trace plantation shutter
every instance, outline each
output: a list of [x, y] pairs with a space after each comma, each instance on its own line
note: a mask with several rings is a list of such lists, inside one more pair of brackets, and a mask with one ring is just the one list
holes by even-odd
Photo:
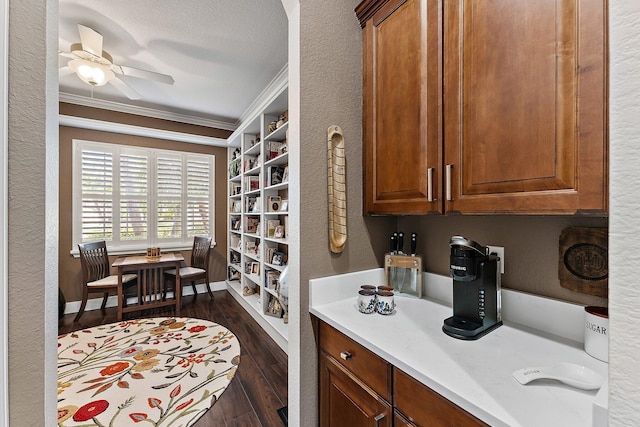
[[120, 156], [120, 237], [121, 241], [133, 241], [146, 240], [148, 235], [148, 160], [146, 156], [123, 151]]
[[153, 246], [165, 248], [186, 248], [192, 245], [194, 236], [214, 236], [214, 171], [215, 157], [211, 155], [188, 153], [79, 140], [74, 140], [73, 159], [73, 246], [82, 243], [103, 240], [109, 242], [109, 250], [135, 251]]
[[178, 239], [182, 237], [183, 206], [183, 168], [181, 156], [171, 156], [166, 153], [162, 153], [157, 160], [157, 236], [158, 240], [165, 239]]
[[210, 203], [212, 192], [211, 186], [212, 178], [211, 180], [212, 170], [211, 163], [208, 159], [192, 157], [187, 157], [187, 164], [187, 236], [206, 235], [210, 234]]
[[81, 180], [81, 231], [82, 241], [111, 240], [113, 233], [112, 223], [113, 219], [113, 154], [84, 148], [81, 152], [81, 165], [82, 169]]

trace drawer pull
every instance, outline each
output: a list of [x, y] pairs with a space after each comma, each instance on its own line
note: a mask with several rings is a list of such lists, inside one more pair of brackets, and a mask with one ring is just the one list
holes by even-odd
[[385, 413], [382, 413], [374, 417], [374, 425], [375, 427], [379, 427], [379, 422], [385, 417]]
[[344, 351], [340, 353], [340, 357], [344, 360], [346, 361], [352, 357], [351, 353], [347, 351]]

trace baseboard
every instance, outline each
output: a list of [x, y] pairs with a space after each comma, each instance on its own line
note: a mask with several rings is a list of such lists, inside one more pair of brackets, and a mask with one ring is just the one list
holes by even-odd
[[[65, 314], [77, 313], [80, 309], [81, 301], [72, 301], [66, 303], [64, 315]], [[93, 298], [87, 300], [85, 311], [100, 309], [102, 302], [102, 298]], [[219, 282], [211, 282], [210, 287], [212, 291], [226, 290], [226, 281], [221, 281]], [[106, 307], [117, 307], [117, 295], [112, 295], [107, 300]], [[183, 287], [183, 296], [189, 296], [194, 294], [192, 286], [189, 284]], [[206, 288], [204, 284], [196, 284], [196, 290], [198, 294], [205, 293], [207, 292]], [[133, 304], [137, 302], [137, 297], [130, 297], [126, 300], [128, 304]], [[172, 292], [169, 292], [167, 296], [172, 297]]]

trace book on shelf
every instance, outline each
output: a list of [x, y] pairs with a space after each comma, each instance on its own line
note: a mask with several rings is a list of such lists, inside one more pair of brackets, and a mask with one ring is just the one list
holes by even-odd
[[273, 258], [274, 254], [278, 251], [277, 248], [267, 246], [265, 249], [265, 262], [270, 263], [272, 263]]
[[258, 230], [258, 226], [260, 221], [260, 219], [256, 217], [247, 217], [246, 220], [246, 230], [244, 230], [248, 233], [256, 234]]
[[241, 184], [236, 182], [232, 182], [234, 183], [231, 183], [231, 187], [230, 189], [231, 195], [237, 195], [241, 194]]
[[267, 172], [267, 177], [266, 186], [270, 186], [279, 184], [283, 182], [284, 172], [284, 167], [278, 166], [269, 166]]
[[244, 179], [245, 183], [244, 181], [245, 186], [244, 187], [246, 192], [257, 190], [260, 188], [260, 180], [259, 176], [255, 176], [251, 175], [253, 176], [245, 176]]
[[278, 141], [270, 141], [268, 145], [269, 145], [267, 152], [267, 160], [271, 160], [287, 152], [287, 143]]
[[280, 272], [272, 270], [268, 270], [265, 275], [265, 287], [270, 290], [277, 291]]
[[[280, 225], [280, 220], [275, 219], [277, 220], [267, 220], [267, 237], [269, 237], [273, 238], [275, 234], [276, 227]], [[269, 259], [271, 258], [266, 258]]]

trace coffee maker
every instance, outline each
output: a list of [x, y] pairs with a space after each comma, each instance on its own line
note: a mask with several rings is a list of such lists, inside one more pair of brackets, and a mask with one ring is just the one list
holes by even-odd
[[479, 338], [502, 325], [501, 312], [501, 288], [499, 264], [500, 260], [498, 256], [489, 253], [489, 248], [461, 236], [452, 236], [450, 242], [450, 273], [453, 279], [453, 316], [444, 320], [443, 331], [452, 337], [465, 340], [474, 340]]

